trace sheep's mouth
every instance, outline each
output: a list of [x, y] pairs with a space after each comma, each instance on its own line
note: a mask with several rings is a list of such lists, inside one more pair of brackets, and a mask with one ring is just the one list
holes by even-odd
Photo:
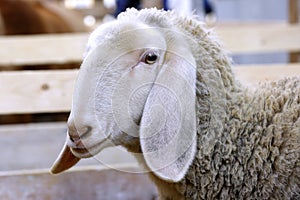
[[88, 158], [94, 156], [104, 149], [108, 147], [115, 146], [115, 144], [108, 138], [105, 139], [95, 144], [90, 147], [82, 147], [78, 148], [74, 147], [70, 147], [71, 151], [74, 155], [75, 156], [79, 158]]
[[73, 155], [79, 158], [88, 158], [93, 156], [87, 148], [70, 148], [72, 153], [75, 154]]
[[84, 148], [71, 148], [71, 152], [76, 155], [78, 154], [83, 155], [88, 153], [90, 151], [88, 149]]
[[83, 146], [78, 147], [70, 145], [69, 146], [67, 141], [60, 154], [54, 163], [51, 169], [51, 173], [55, 174], [60, 173], [70, 168], [76, 164], [81, 158], [87, 158], [91, 157], [95, 155], [105, 148], [113, 146], [115, 146], [115, 144], [111, 141], [110, 137], [108, 137], [93, 145], [89, 147]]

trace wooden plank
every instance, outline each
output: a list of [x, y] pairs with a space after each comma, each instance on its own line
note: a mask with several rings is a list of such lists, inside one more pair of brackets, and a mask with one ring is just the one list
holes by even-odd
[[[77, 200], [88, 199], [86, 200], [107, 199], [140, 199], [142, 200], [157, 199], [157, 191], [154, 185], [145, 174], [135, 173], [138, 169], [128, 166], [127, 167], [123, 166], [116, 170], [101, 167], [85, 168], [78, 170], [71, 170], [60, 175], [52, 175], [44, 170], [38, 171], [36, 170], [21, 172], [14, 174], [9, 173], [7, 174], [4, 173], [0, 174], [0, 199], [10, 200], [23, 199], [34, 199], [38, 200], [42, 199], [53, 200], [62, 199]], [[133, 173], [123, 173], [130, 170]]]
[[[297, 24], [299, 19], [298, 18], [298, 6], [299, 0], [289, 0], [289, 23], [292, 24]], [[293, 52], [289, 54], [289, 58], [290, 62], [298, 62], [299, 60], [299, 52], [293, 53]]]
[[49, 70], [41, 71], [24, 71], [4, 72], [0, 72], [0, 114], [34, 113], [53, 112], [65, 112], [70, 110], [71, 106], [72, 93], [77, 73], [77, 70]]
[[[6, 171], [26, 169], [33, 169], [50, 168], [58, 155], [63, 146], [66, 136], [67, 127], [66, 122], [54, 122], [50, 123], [37, 123], [29, 124], [7, 125], [0, 125], [0, 146], [6, 151], [0, 151], [0, 156], [1, 160], [0, 165], [0, 171]], [[107, 148], [93, 158], [83, 159], [75, 166], [85, 166], [89, 165], [106, 166], [110, 166], [118, 164], [124, 164], [128, 163], [138, 165], [133, 156], [124, 149], [120, 147], [113, 148]]]
[[294, 24], [294, 23], [298, 23], [298, 6], [299, 0], [289, 0], [289, 23]]
[[[0, 114], [36, 113], [51, 112], [68, 112], [71, 107], [71, 101], [74, 84], [77, 74], [77, 70], [50, 70], [46, 71], [24, 71], [4, 72], [0, 72], [0, 97]], [[247, 83], [254, 84], [260, 81], [270, 80], [274, 80], [288, 76], [300, 75], [300, 63], [294, 64], [283, 64], [261, 65], [254, 65], [235, 68], [235, 70], [239, 79], [246, 81]]]
[[248, 24], [244, 25], [240, 24], [221, 26], [216, 28], [217, 33], [220, 37], [220, 41], [224, 46], [224, 48], [232, 52], [232, 54], [258, 53], [275, 52], [295, 52], [300, 51], [300, 25], [278, 24], [274, 24], [263, 23], [259, 24]]
[[[70, 62], [81, 62], [88, 37], [88, 34], [84, 33], [78, 34], [61, 34], [29, 36], [4, 36], [0, 37], [0, 66], [7, 66], [49, 64], [62, 64]], [[220, 40], [228, 50], [235, 54], [243, 53], [264, 52], [289, 51], [293, 52], [300, 51], [300, 25], [292, 25], [280, 23], [267, 24], [261, 23], [263, 24], [240, 24], [220, 26], [216, 28], [217, 34], [220, 35]]]
[[62, 64], [70, 62], [81, 62], [85, 48], [88, 36], [88, 34], [84, 33], [79, 33], [75, 34], [49, 34], [30, 36], [0, 36], [0, 66], [7, 66], [28, 65], [49, 64]]
[[278, 64], [258, 65], [260, 64], [254, 65], [243, 65], [235, 67], [234, 70], [237, 76], [237, 79], [243, 83], [243, 84], [250, 85], [256, 85], [260, 82], [268, 81], [272, 81], [284, 78], [285, 77], [291, 77], [295, 76], [300, 77], [300, 63], [294, 63], [292, 64]]

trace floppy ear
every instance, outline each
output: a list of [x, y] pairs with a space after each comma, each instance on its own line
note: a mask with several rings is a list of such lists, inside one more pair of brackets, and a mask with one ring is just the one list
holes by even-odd
[[196, 67], [194, 57], [186, 52], [184, 58], [180, 56], [170, 53], [166, 53], [165, 61], [149, 94], [144, 109], [140, 126], [140, 139], [141, 147], [147, 166], [153, 171], [155, 175], [164, 180], [172, 182], [178, 182], [184, 177], [189, 167], [193, 160], [196, 148], [196, 129], [195, 98]]

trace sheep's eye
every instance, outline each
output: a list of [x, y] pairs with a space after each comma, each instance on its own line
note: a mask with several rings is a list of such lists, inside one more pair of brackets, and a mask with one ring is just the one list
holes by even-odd
[[158, 54], [155, 52], [150, 52], [146, 54], [145, 54], [143, 59], [143, 63], [144, 62], [147, 64], [154, 64], [156, 62], [158, 58]]

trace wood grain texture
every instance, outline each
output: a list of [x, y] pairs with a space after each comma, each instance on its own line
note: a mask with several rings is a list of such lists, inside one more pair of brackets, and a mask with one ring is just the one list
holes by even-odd
[[45, 35], [23, 36], [0, 36], [0, 65], [3, 66], [34, 65], [43, 64], [58, 64], [74, 62], [81, 62], [86, 45], [88, 34], [84, 33], [78, 33], [74, 34], [49, 34]]
[[[119, 170], [115, 170], [101, 167], [85, 168], [78, 170], [72, 170], [64, 173], [58, 176], [50, 175], [47, 171], [43, 170], [20, 171], [17, 173], [0, 173], [0, 199], [10, 200], [23, 199], [40, 199], [55, 200], [59, 199], [74, 200], [79, 200], [114, 199], [118, 200], [135, 199], [145, 200], [156, 199], [157, 193], [155, 186], [153, 185], [145, 174], [135, 173], [136, 168], [128, 166], [126, 167], [120, 167]], [[130, 171], [133, 173], [124, 173], [124, 171]]]
[[246, 85], [252, 86], [256, 86], [259, 82], [272, 81], [278, 80], [287, 77], [291, 77], [295, 76], [300, 77], [300, 63], [294, 63], [292, 64], [275, 64], [259, 65], [261, 64], [253, 65], [243, 65], [235, 67], [234, 66], [234, 70], [237, 76], [237, 79], [242, 83]]
[[220, 41], [224, 44], [224, 48], [229, 50], [233, 54], [259, 53], [274, 52], [295, 52], [300, 51], [300, 25], [296, 25], [284, 24], [281, 23], [277, 24], [262, 23], [260, 24], [240, 24], [221, 26], [216, 28], [217, 33], [220, 37]]
[[4, 72], [0, 72], [0, 114], [34, 113], [53, 112], [62, 112], [69, 111], [71, 107], [72, 93], [77, 73], [77, 70], [46, 70], [44, 71], [24, 71]]
[[[0, 66], [36, 65], [41, 64], [59, 64], [73, 62], [81, 62], [85, 49], [88, 38], [88, 34], [84, 33], [78, 34], [56, 34], [28, 36], [4, 36], [0, 37]], [[300, 51], [300, 25], [291, 25], [284, 23], [268, 23], [264, 24], [247, 24], [221, 25], [216, 28], [216, 33], [220, 38], [225, 49], [234, 54], [268, 52], [295, 52]]]

